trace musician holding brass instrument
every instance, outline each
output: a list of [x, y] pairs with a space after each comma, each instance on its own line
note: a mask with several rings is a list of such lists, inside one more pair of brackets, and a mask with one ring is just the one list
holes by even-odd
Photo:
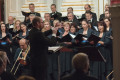
[[20, 48], [17, 49], [15, 54], [14, 59], [15, 63], [14, 63], [12, 68], [11, 71], [12, 73], [18, 77], [17, 75], [29, 75], [30, 72], [29, 67], [30, 67], [29, 64], [29, 54], [30, 46], [28, 45], [28, 41], [25, 39], [21, 39], [19, 42]]

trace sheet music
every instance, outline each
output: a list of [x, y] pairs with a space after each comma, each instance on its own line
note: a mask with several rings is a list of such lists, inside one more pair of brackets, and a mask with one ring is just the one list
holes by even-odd
[[76, 36], [77, 35], [70, 34], [70, 36], [74, 39]]
[[48, 47], [48, 50], [56, 52], [62, 48], [62, 46], [51, 46], [53, 47]]

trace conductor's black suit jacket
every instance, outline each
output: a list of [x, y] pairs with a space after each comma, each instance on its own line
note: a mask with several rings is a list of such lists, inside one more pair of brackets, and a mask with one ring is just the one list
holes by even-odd
[[47, 60], [48, 50], [48, 46], [52, 46], [56, 44], [56, 39], [57, 38], [53, 37], [50, 39], [45, 36], [41, 31], [33, 27], [29, 34], [30, 38], [29, 37], [30, 43], [30, 49], [31, 47], [30, 52], [30, 58], [32, 66], [41, 66], [46, 67], [47, 65]]
[[74, 73], [70, 74], [67, 75], [60, 79], [63, 80], [99, 80], [97, 79], [96, 78], [91, 76], [87, 76], [87, 75], [83, 73], [85, 72], [80, 71], [75, 71]]

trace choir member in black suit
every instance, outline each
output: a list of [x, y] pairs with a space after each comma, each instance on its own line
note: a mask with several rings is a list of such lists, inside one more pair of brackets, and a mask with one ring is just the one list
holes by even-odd
[[[36, 16], [41, 17], [41, 14], [36, 12], [35, 11], [35, 5], [33, 3], [29, 4], [29, 6], [30, 14], [34, 14]], [[29, 15], [27, 15], [26, 17], [25, 15], [25, 21], [24, 19], [25, 23], [29, 18]]]
[[12, 36], [6, 29], [6, 28], [5, 24], [1, 24], [1, 31], [0, 35], [1, 41], [0, 39], [0, 44], [1, 50], [2, 48], [5, 52], [6, 51], [8, 57], [12, 65], [13, 58], [13, 54], [12, 56], [10, 49], [10, 46], [12, 42]]
[[51, 17], [49, 13], [45, 13], [44, 16], [45, 20], [43, 21], [49, 21], [51, 26], [53, 26], [53, 20], [52, 22]]
[[3, 80], [16, 80], [14, 76], [8, 72], [6, 70], [7, 62], [8, 58], [7, 57], [6, 52], [2, 51], [0, 51], [0, 79]]
[[[67, 13], [73, 13], [73, 8], [72, 7], [68, 7], [67, 9]], [[74, 14], [74, 18], [77, 19], [77, 18]]]
[[83, 20], [82, 23], [82, 29], [81, 29], [76, 33], [78, 34], [82, 34], [86, 36], [86, 37], [83, 38], [83, 40], [87, 40], [93, 32], [93, 31], [91, 28], [90, 29], [88, 24], [90, 23], [86, 20]]
[[[87, 3], [84, 7], [85, 11], [90, 11], [92, 14], [93, 15], [92, 18], [97, 21], [97, 18], [96, 13], [92, 12], [91, 11], [91, 6], [88, 4]], [[85, 14], [82, 14], [82, 18], [86, 18]]]
[[101, 21], [105, 18], [110, 18], [110, 14], [111, 15], [109, 11], [105, 11], [104, 14], [101, 14], [100, 17], [99, 21]]
[[29, 30], [28, 32], [27, 27], [25, 23], [23, 22], [21, 23], [20, 24], [21, 31], [18, 36], [18, 37], [23, 38], [27, 38], [29, 34]]
[[80, 24], [78, 20], [76, 19], [75, 18], [73, 13], [69, 13], [67, 14], [68, 20], [66, 20], [72, 23], [73, 23], [73, 22], [77, 24], [78, 27]]
[[[105, 9], [104, 13], [100, 15], [99, 21], [103, 20], [103, 19], [108, 16], [106, 14], [109, 12], [109, 9], [110, 6], [106, 4], [105, 7]], [[106, 13], [105, 13], [107, 10], [108, 12]]]
[[6, 25], [7, 30], [8, 28], [9, 33], [12, 33], [14, 25], [14, 20], [13, 16], [9, 16], [8, 19], [8, 23]]
[[34, 14], [36, 16], [41, 17], [41, 14], [36, 12], [35, 11], [35, 6], [32, 2], [31, 4], [29, 4], [30, 13]]
[[60, 21], [61, 19], [62, 14], [61, 13], [56, 11], [56, 6], [57, 5], [53, 4], [52, 3], [51, 8], [52, 13], [50, 13], [51, 19], [52, 20], [56, 20], [56, 19]]
[[87, 20], [89, 21], [90, 24], [91, 22], [91, 29], [96, 30], [97, 26], [97, 20], [96, 20], [91, 16], [93, 16], [91, 12], [90, 11], [86, 11], [85, 15]]
[[[30, 56], [29, 56], [30, 55], [30, 47], [29, 47], [29, 44], [28, 41], [26, 39], [22, 39], [19, 41], [19, 46], [21, 47], [16, 50], [16, 52], [15, 52], [15, 56], [14, 56], [14, 63], [17, 60], [19, 64], [20, 63], [20, 65], [15, 75], [16, 75], [16, 77], [21, 76], [21, 75], [31, 75], [31, 71], [30, 71]], [[22, 58], [24, 58], [26, 56], [25, 60], [22, 60]], [[22, 54], [19, 56], [20, 53]], [[27, 55], [27, 56], [26, 55]], [[21, 61], [20, 60], [21, 60]]]
[[43, 27], [43, 20], [37, 17], [35, 17], [32, 22], [33, 26], [34, 26], [30, 32], [29, 36], [30, 38], [29, 37], [30, 43], [30, 49], [31, 47], [30, 52], [30, 59], [32, 71], [33, 78], [34, 76], [36, 80], [46, 80], [47, 76], [46, 78], [47, 74], [48, 58], [47, 59], [48, 53], [48, 46], [51, 46], [56, 44], [56, 38], [53, 36], [56, 36], [56, 32], [57, 32], [55, 28], [53, 31], [53, 33], [51, 39], [50, 39], [44, 35], [45, 34], [41, 32], [41, 30]]
[[79, 53], [75, 55], [74, 55], [72, 59], [72, 66], [74, 67], [75, 71], [74, 72], [63, 77], [61, 80], [97, 80], [97, 79], [93, 77], [88, 75], [89, 71], [89, 62], [88, 55], [87, 55], [84, 53]]
[[35, 15], [34, 14], [30, 14], [29, 17], [30, 18], [26, 21], [26, 25], [29, 32], [33, 26], [32, 25], [32, 21], [35, 17]]

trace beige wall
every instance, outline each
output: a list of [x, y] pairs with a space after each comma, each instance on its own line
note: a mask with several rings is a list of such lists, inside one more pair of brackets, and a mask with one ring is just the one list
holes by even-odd
[[[56, 3], [57, 7], [57, 11], [63, 12], [62, 13], [64, 17], [67, 13], [66, 12], [66, 11], [68, 7], [73, 7], [75, 11], [74, 11], [76, 16], [77, 15], [80, 17], [83, 12], [84, 14], [84, 7], [83, 7], [84, 5], [83, 4], [84, 4], [88, 3], [92, 5], [93, 9], [92, 10], [98, 14], [96, 15], [99, 15], [103, 13], [104, 9], [104, 5], [107, 3], [109, 3], [109, 0], [8, 0], [4, 0], [5, 6], [5, 20], [7, 24], [7, 20], [8, 16], [13, 16], [17, 19], [20, 19], [22, 21], [24, 20], [24, 16], [22, 16], [21, 11], [25, 11], [29, 12], [28, 5], [30, 3], [34, 3], [36, 7], [36, 11], [41, 13], [42, 17], [43, 17], [45, 12], [51, 12], [50, 6], [53, 2], [54, 1]], [[80, 5], [82, 1], [83, 1], [82, 5], [83, 5], [83, 6], [81, 6]], [[71, 4], [70, 2], [75, 2]], [[67, 6], [62, 6], [65, 5]], [[74, 6], [75, 5], [77, 6]], [[99, 19], [99, 16], [98, 17]]]

